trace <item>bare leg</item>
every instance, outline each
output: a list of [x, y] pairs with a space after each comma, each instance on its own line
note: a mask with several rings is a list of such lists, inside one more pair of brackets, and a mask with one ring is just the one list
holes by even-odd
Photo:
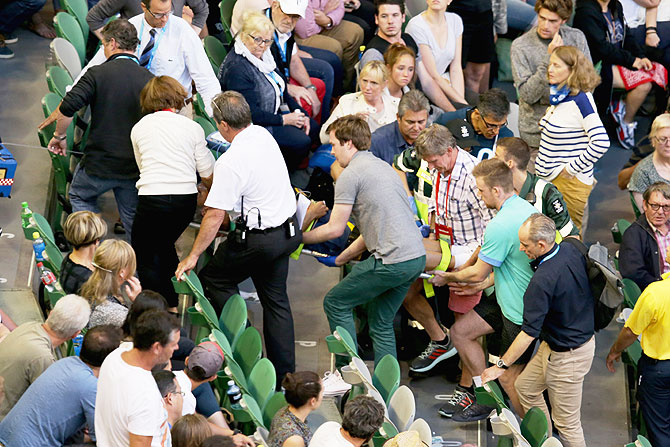
[[518, 395], [514, 386], [515, 381], [524, 369], [525, 365], [516, 365], [516, 364], [509, 367], [498, 380], [508, 396], [515, 412], [522, 418], [525, 414], [523, 408], [520, 403]]
[[472, 375], [476, 376], [480, 376], [486, 367], [485, 355], [482, 347], [477, 340], [480, 337], [494, 332], [493, 328], [472, 309], [455, 322], [450, 331], [451, 338], [453, 343], [460, 355], [462, 362]]
[[[473, 385], [472, 380], [472, 375], [467, 367], [464, 362], [461, 362], [461, 378], [459, 382], [459, 385], [465, 388], [468, 388]], [[457, 322], [463, 318], [464, 314], [454, 312], [455, 321]]]
[[449, 100], [441, 88], [427, 72], [420, 62], [418, 65], [418, 73], [422, 88], [424, 92], [431, 102], [441, 109], [446, 112], [456, 110], [452, 103]]
[[421, 293], [423, 289], [423, 280], [418, 279], [411, 285], [403, 303], [403, 305], [413, 318], [417, 320], [425, 329], [431, 340], [440, 341], [444, 339], [445, 334], [435, 317], [433, 310]]
[[467, 62], [466, 66], [463, 72], [465, 80], [465, 87], [473, 91], [481, 93], [487, 89], [481, 90], [482, 81], [490, 67], [490, 63], [480, 64], [482, 63]]
[[[638, 86], [633, 89], [628, 91], [624, 101], [626, 105], [626, 112], [623, 121], [629, 124], [635, 120], [635, 116], [651, 90], [652, 86], [651, 82], [647, 82]], [[617, 67], [613, 67], [613, 88], [624, 88], [623, 81]]]

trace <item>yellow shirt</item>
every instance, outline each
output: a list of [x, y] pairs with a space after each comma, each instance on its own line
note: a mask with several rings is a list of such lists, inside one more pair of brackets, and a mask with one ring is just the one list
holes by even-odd
[[643, 351], [648, 357], [659, 360], [665, 360], [670, 359], [670, 323], [670, 279], [665, 279], [661, 281], [651, 283], [641, 294], [630, 316], [624, 325], [637, 335], [642, 335], [641, 344]]

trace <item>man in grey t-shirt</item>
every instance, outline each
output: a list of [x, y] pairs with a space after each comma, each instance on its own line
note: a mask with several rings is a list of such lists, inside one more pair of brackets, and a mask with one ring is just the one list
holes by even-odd
[[303, 234], [303, 242], [308, 245], [332, 239], [342, 234], [351, 214], [359, 227], [361, 236], [339, 255], [318, 260], [329, 266], [340, 266], [355, 258], [367, 249], [371, 254], [369, 258], [355, 265], [350, 274], [328, 292], [324, 300], [324, 307], [331, 330], [342, 325], [355, 339], [356, 334], [352, 311], [354, 307], [368, 303], [368, 319], [376, 363], [387, 354], [396, 355], [395, 337], [393, 329], [393, 319], [413, 281], [417, 279], [425, 266], [425, 250], [404, 189], [399, 178], [391, 166], [368, 151], [371, 135], [367, 123], [359, 116], [349, 115], [338, 119], [327, 128], [333, 152], [339, 165], [344, 169], [335, 186], [335, 203], [328, 223]]
[[531, 159], [528, 170], [534, 173], [534, 161], [539, 147], [540, 137], [539, 121], [544, 115], [549, 104], [549, 83], [547, 77], [547, 69], [550, 55], [556, 47], [564, 45], [574, 46], [585, 54], [587, 58], [591, 60], [589, 49], [584, 35], [581, 31], [565, 25], [566, 21], [571, 17], [573, 6], [573, 0], [538, 0], [535, 4], [535, 10], [537, 14], [538, 25], [513, 41], [511, 49], [511, 62], [515, 86], [518, 92], [519, 102], [519, 129], [521, 138], [531, 147]]

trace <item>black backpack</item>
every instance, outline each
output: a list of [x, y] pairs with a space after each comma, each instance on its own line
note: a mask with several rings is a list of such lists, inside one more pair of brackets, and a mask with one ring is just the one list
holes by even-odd
[[596, 332], [608, 326], [614, 317], [624, 298], [622, 278], [620, 274], [616, 269], [609, 255], [607, 248], [603, 246], [598, 242], [587, 248], [582, 242], [577, 239], [569, 236], [562, 241], [572, 244], [585, 258], [588, 277], [594, 301], [594, 325]]

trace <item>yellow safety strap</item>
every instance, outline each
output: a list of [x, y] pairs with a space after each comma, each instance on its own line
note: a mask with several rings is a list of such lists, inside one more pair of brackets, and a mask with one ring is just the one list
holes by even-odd
[[[439, 265], [434, 269], [441, 271], [446, 271], [450, 264], [452, 256], [451, 255], [450, 245], [447, 241], [440, 239], [439, 241], [442, 254], [441, 260]], [[425, 279], [424, 280], [424, 291], [427, 298], [431, 298], [435, 295], [434, 286]]]

